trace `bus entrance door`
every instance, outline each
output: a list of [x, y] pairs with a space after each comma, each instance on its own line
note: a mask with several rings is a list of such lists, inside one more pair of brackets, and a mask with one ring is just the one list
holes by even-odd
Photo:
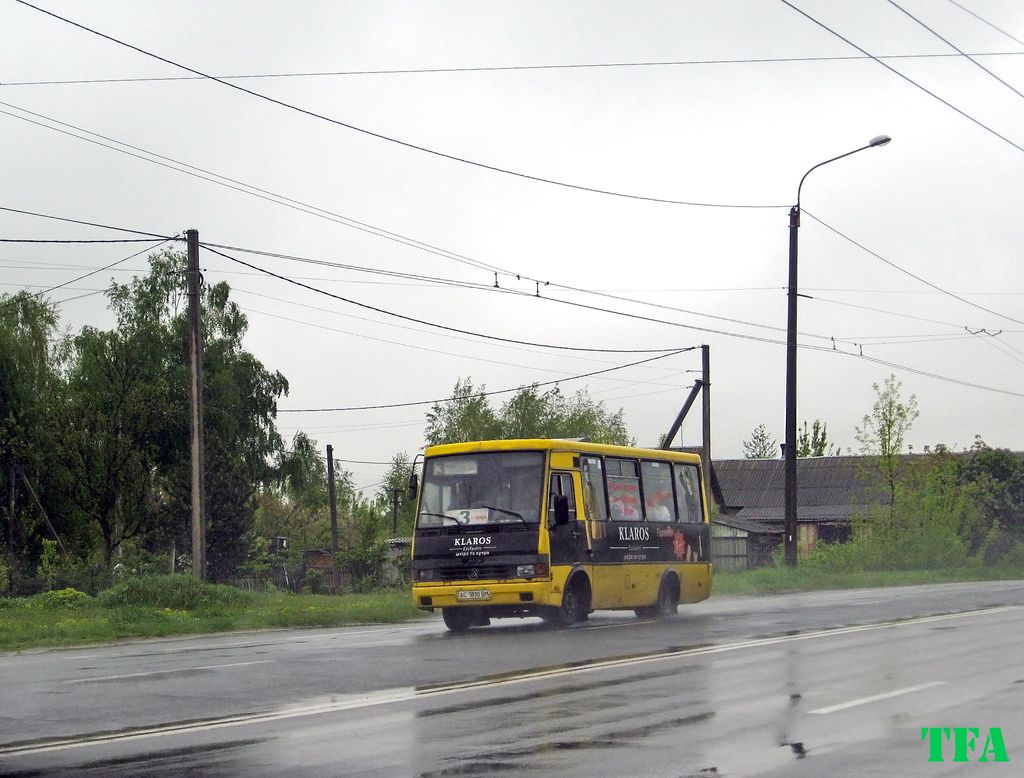
[[[550, 565], [569, 565], [589, 561], [586, 551], [588, 546], [584, 523], [578, 513], [576, 503], [576, 491], [573, 481], [573, 473], [569, 472], [552, 473], [548, 501], [548, 518], [550, 549]], [[568, 522], [564, 524], [556, 524], [555, 507], [555, 498], [561, 496], [568, 500]]]

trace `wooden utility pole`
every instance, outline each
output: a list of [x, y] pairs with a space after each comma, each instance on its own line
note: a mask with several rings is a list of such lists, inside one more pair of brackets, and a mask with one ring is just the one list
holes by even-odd
[[8, 563], [13, 563], [14, 557], [14, 542], [15, 510], [15, 466], [13, 462], [10, 466], [8, 484], [8, 516], [7, 549]]
[[187, 276], [189, 305], [189, 349], [190, 371], [189, 394], [190, 405], [192, 516], [192, 574], [203, 581], [206, 577], [206, 544], [205, 537], [206, 525], [205, 470], [201, 317], [201, 290], [202, 280], [199, 265], [199, 243], [198, 230], [186, 230], [188, 262]]
[[392, 489], [393, 505], [393, 536], [398, 536], [399, 501], [400, 489], [395, 488]]
[[327, 458], [329, 501], [332, 539], [332, 550], [337, 553], [339, 549], [339, 539], [337, 515], [336, 493], [336, 489], [334, 469], [333, 446], [329, 444], [326, 446]]

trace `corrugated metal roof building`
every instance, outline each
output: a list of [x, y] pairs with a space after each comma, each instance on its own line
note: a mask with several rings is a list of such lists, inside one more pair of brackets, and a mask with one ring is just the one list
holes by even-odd
[[[870, 506], [890, 504], [889, 495], [882, 489], [876, 466], [877, 458], [858, 456], [804, 458], [797, 460], [798, 508], [798, 545], [802, 554], [809, 553], [818, 541], [843, 542], [849, 538], [852, 517]], [[781, 540], [784, 523], [785, 487], [784, 462], [780, 460], [743, 459], [739, 460], [715, 460], [714, 469], [729, 511], [718, 516], [716, 522], [723, 527], [716, 532], [720, 536], [756, 538], [756, 550], [753, 545], [747, 550], [748, 566], [753, 567], [770, 562], [770, 553], [766, 559], [765, 546], [776, 546]], [[735, 557], [740, 554], [737, 548], [727, 556]]]

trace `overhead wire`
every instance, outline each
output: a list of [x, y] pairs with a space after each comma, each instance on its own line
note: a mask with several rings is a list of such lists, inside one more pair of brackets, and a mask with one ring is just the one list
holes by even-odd
[[57, 125], [56, 127], [1, 109], [0, 113], [89, 143], [236, 191], [310, 215], [347, 226], [366, 233], [491, 272], [498, 272], [510, 276], [516, 276], [514, 272], [349, 217], [195, 166], [33, 111], [0, 100], [1, 105]]
[[782, 209], [790, 206], [781, 204], [748, 204], [703, 202], [663, 198], [620, 192], [566, 182], [521, 172], [451, 154], [403, 140], [345, 122], [247, 88], [238, 84], [203, 72], [124, 41], [23, 0], [14, 1], [60, 21], [156, 60], [267, 102], [318, 120], [409, 149], [458, 163], [534, 182], [595, 194], [642, 201], [685, 206], [731, 209]]
[[[700, 346], [691, 346], [666, 354], [662, 354], [628, 363], [598, 370], [544, 382], [534, 382], [530, 384], [501, 390], [475, 392], [472, 397], [488, 397], [520, 391], [528, 386], [536, 388], [551, 386], [604, 374], [645, 364], [662, 359], [695, 350]], [[340, 412], [387, 409], [440, 404], [454, 399], [449, 397], [440, 399], [375, 405], [325, 408], [278, 409], [278, 413], [290, 412], [296, 413]]]
[[[940, 375], [883, 360], [861, 353], [836, 350], [834, 346], [830, 348], [809, 344], [797, 344], [803, 349], [843, 354], [847, 356], [857, 357], [871, 362], [921, 375], [945, 382], [961, 385], [967, 387], [1004, 394], [1024, 397], [1024, 393], [1019, 393]], [[279, 274], [271, 272], [218, 251], [210, 249], [213, 253], [221, 255], [225, 258], [259, 270], [271, 276], [307, 289], [345, 302], [349, 302], [378, 312], [397, 316], [403, 319], [425, 323], [421, 320], [418, 320], [361, 303], [357, 303], [348, 299], [305, 284], [299, 283]], [[762, 337], [721, 331], [708, 330], [704, 328], [645, 317], [634, 314], [621, 314], [653, 322], [702, 331], [709, 331], [724, 335], [758, 342], [773, 343], [780, 346], [785, 342]], [[339, 408], [308, 409], [314, 411], [345, 411], [370, 410], [428, 404], [434, 401], [423, 401], [423, 402], [391, 404], [375, 406], [358, 406]], [[597, 311], [608, 312], [607, 310], [579, 303], [573, 303], [569, 301], [562, 301], [569, 304]], [[663, 354], [645, 361], [662, 358], [667, 355]], [[461, 334], [468, 334], [463, 330]], [[558, 383], [561, 381], [553, 381], [552, 383]], [[540, 298], [544, 299], [555, 299], [553, 298]], [[598, 371], [596, 374], [606, 371]]]
[[911, 19], [948, 46], [1007, 88], [1019, 97], [1024, 98], [1024, 94], [969, 55], [964, 52], [958, 47], [920, 19], [912, 14], [893, 0], [887, 0], [891, 5]]
[[[624, 62], [600, 63], [575, 63], [528, 65], [418, 68], [261, 73], [216, 75], [221, 80], [274, 79], [350, 76], [395, 75], [566, 70], [635, 68], [722, 65], [769, 64], [871, 60], [871, 56], [838, 55], [832, 56], [780, 57]], [[7, 87], [30, 86], [173, 82], [206, 80], [207, 76], [192, 75], [186, 76], [130, 77], [81, 79], [60, 79], [25, 81], [4, 81], [1, 85]], [[954, 58], [959, 55], [938, 53], [879, 55], [878, 59], [927, 59]], [[1008, 52], [982, 52], [962, 56], [1021, 56], [1024, 52], [1012, 51]]]
[[1024, 324], [1024, 321], [1016, 319], [1007, 315], [980, 305], [945, 289], [909, 271], [846, 235], [807, 211], [802, 209], [801, 214], [806, 215], [840, 237], [898, 271], [939, 292], [971, 307], [1018, 324]]
[[155, 249], [173, 239], [168, 239], [156, 243], [140, 251], [95, 270], [89, 272], [61, 284], [56, 285], [34, 295], [39, 297], [65, 287], [82, 280], [114, 267]]
[[412, 317], [338, 295], [255, 265], [212, 248], [207, 244], [199, 243], [208, 251], [277, 279], [342, 302], [406, 321], [428, 326], [442, 330], [499, 342], [553, 349], [589, 353], [659, 353], [674, 352], [676, 349], [609, 349], [568, 346], [557, 344], [545, 344], [481, 333]]
[[[4, 105], [105, 140], [174, 164], [166, 165], [135, 153], [129, 155], [154, 163], [273, 202], [333, 221], [477, 268], [498, 273], [510, 278], [524, 279], [540, 284], [539, 279], [509, 270], [338, 214], [217, 174], [63, 122], [1, 101], [0, 105]], [[214, 247], [297, 261], [452, 285], [474, 286], [474, 282], [465, 282], [448, 279], [444, 280], [413, 274], [406, 274], [342, 264], [218, 244], [208, 244]], [[593, 294], [635, 304], [656, 307], [690, 315], [703, 316], [743, 325], [770, 329], [781, 332], [783, 328], [713, 315], [612, 294], [598, 290], [588, 290], [556, 283], [555, 287], [587, 294]], [[806, 214], [840, 236], [897, 269], [945, 294], [949, 292], [907, 271], [866, 248], [805, 210]], [[829, 341], [829, 337], [809, 333], [800, 333], [805, 336]], [[128, 153], [114, 146], [98, 144], [116, 151]], [[90, 139], [68, 133], [82, 140], [94, 142]], [[986, 312], [1001, 315], [984, 308], [980, 308]], [[24, 118], [13, 114], [7, 114], [19, 118]]]
[[[965, 119], [1019, 151], [1024, 152], [1024, 147], [999, 132], [924, 86], [850, 40], [801, 9], [788, 0], [778, 0], [785, 5], [847, 44], [866, 55], [895, 75], [949, 108]], [[20, 3], [25, 0], [15, 0]]]
[[145, 236], [163, 241], [182, 240], [181, 236], [168, 236], [93, 222], [51, 215], [4, 206], [0, 206], [0, 211], [70, 223]]
[[1024, 47], [1024, 42], [977, 14], [964, 6], [955, 0], [949, 0], [950, 3], [991, 28], [1018, 44]]

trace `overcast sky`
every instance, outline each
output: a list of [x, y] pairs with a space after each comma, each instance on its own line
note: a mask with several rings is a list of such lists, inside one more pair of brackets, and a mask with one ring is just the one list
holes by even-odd
[[[343, 460], [360, 487], [374, 488], [390, 456], [422, 447], [427, 406], [362, 411], [294, 412], [309, 409], [404, 403], [448, 397], [460, 376], [493, 391], [558, 380], [567, 394], [584, 387], [612, 411], [623, 408], [630, 432], [641, 445], [653, 445], [669, 426], [701, 369], [698, 350], [582, 379], [572, 377], [650, 358], [650, 350], [711, 346], [714, 457], [738, 458], [757, 424], [783, 440], [788, 210], [808, 169], [887, 133], [893, 142], [829, 164], [808, 176], [801, 193], [799, 419], [826, 421], [830, 440], [856, 452], [855, 429], [876, 398], [872, 386], [894, 373], [921, 411], [908, 439], [916, 452], [940, 442], [961, 450], [979, 435], [991, 445], [1024, 450], [1024, 219], [1020, 218], [1024, 157], [1024, 5], [1010, 0], [794, 0], [386, 2], [158, 2], [40, 0], [37, 6], [91, 29], [85, 30], [13, 0], [0, 0], [0, 206], [160, 235], [198, 229], [203, 242], [315, 260], [317, 264], [236, 251], [223, 252], [306, 288], [204, 250], [200, 260], [208, 282], [228, 281], [250, 324], [246, 348], [291, 382], [278, 421], [286, 440], [301, 428]], [[0, 243], [0, 292], [44, 291], [146, 249], [146, 244], [69, 245]], [[113, 326], [102, 290], [146, 271], [144, 254], [49, 293], [68, 328]], [[109, 230], [0, 211], [0, 238], [87, 239], [125, 237]], [[682, 430], [683, 444], [699, 445], [701, 419], [695, 411]], [[221, 78], [256, 95], [193, 74], [172, 63]]]

